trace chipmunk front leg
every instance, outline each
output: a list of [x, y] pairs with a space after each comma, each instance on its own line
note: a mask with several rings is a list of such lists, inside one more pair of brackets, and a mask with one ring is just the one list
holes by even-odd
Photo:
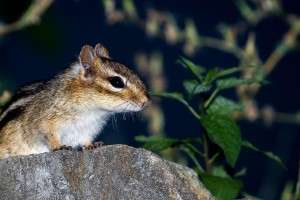
[[66, 150], [70, 150], [70, 151], [74, 149], [70, 146], [62, 145], [58, 138], [56, 134], [49, 134], [47, 137], [50, 147], [51, 151]]

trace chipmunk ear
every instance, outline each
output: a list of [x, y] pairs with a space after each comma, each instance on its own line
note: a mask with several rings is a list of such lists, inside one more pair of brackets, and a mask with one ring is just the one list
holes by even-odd
[[94, 62], [97, 57], [97, 56], [94, 50], [91, 46], [87, 45], [84, 45], [80, 53], [79, 58], [80, 62], [84, 69], [84, 76], [87, 77], [93, 74], [94, 69], [93, 71]]
[[103, 57], [106, 58], [110, 58], [108, 51], [103, 45], [99, 43], [99, 45], [98, 43], [95, 47], [95, 51], [96, 53], [99, 58]]
[[79, 56], [80, 62], [85, 69], [86, 69], [92, 66], [94, 62], [96, 56], [95, 53], [94, 49], [90, 46], [88, 45], [84, 45], [82, 49]]

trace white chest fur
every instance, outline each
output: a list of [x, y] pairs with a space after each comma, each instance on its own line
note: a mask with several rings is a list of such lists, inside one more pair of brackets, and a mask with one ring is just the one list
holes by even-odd
[[62, 145], [71, 146], [73, 147], [80, 146], [84, 145], [92, 141], [95, 137], [102, 129], [106, 123], [109, 116], [110, 115], [106, 112], [101, 110], [88, 110], [90, 111], [85, 111], [76, 116], [72, 116], [63, 123], [57, 128], [57, 132]]

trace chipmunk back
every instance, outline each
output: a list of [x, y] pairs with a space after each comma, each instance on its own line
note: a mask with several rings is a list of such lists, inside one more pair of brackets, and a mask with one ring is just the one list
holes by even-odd
[[127, 112], [137, 112], [149, 105], [150, 101], [148, 94], [145, 87], [140, 78], [124, 65], [111, 59], [107, 50], [103, 45], [99, 44], [94, 48], [87, 45], [83, 47], [80, 53], [78, 62], [76, 62], [49, 81], [36, 83], [22, 88], [15, 94], [9, 107], [0, 115], [0, 159], [12, 156], [33, 154], [47, 152], [57, 149], [64, 145], [73, 147], [73, 148], [91, 145], [94, 139], [101, 131], [110, 116], [116, 113]]

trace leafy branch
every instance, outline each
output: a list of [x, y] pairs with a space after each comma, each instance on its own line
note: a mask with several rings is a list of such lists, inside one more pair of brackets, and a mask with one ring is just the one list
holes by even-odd
[[28, 26], [39, 23], [40, 22], [40, 18], [41, 16], [53, 2], [53, 0], [34, 0], [27, 10], [17, 21], [10, 24], [8, 24], [0, 25], [0, 37], [4, 35], [14, 31], [19, 30]]
[[[243, 85], [247, 85], [268, 84], [266, 80], [255, 78], [239, 78], [234, 75], [245, 70], [257, 68], [253, 66], [245, 66], [222, 69], [215, 68], [208, 70], [201, 66], [197, 65], [183, 57], [176, 62], [195, 75], [193, 79], [183, 81], [183, 86], [187, 94], [185, 95], [179, 92], [167, 93], [169, 92], [151, 92], [151, 96], [161, 97], [176, 100], [183, 104], [199, 122], [199, 125], [202, 132], [201, 136], [197, 135], [194, 139], [186, 139], [182, 140], [159, 136], [138, 136], [135, 140], [146, 143], [142, 146], [150, 150], [159, 152], [169, 148], [177, 148], [188, 155], [194, 164], [206, 187], [215, 195], [221, 199], [232, 199], [236, 197], [243, 187], [243, 182], [235, 178], [238, 176], [231, 177], [224, 169], [225, 177], [221, 177], [214, 173], [215, 170], [218, 166], [220, 160], [225, 159], [232, 168], [235, 167], [238, 157], [242, 147], [258, 152], [267, 157], [273, 160], [281, 166], [285, 168], [279, 157], [270, 152], [265, 152], [259, 149], [249, 142], [242, 140], [241, 132], [239, 126], [231, 117], [234, 112], [243, 110], [244, 106], [239, 103], [220, 95], [223, 90], [231, 89]], [[196, 108], [191, 105], [191, 102], [197, 95], [200, 100]], [[213, 151], [210, 149], [212, 143], [218, 146], [222, 150]]]

